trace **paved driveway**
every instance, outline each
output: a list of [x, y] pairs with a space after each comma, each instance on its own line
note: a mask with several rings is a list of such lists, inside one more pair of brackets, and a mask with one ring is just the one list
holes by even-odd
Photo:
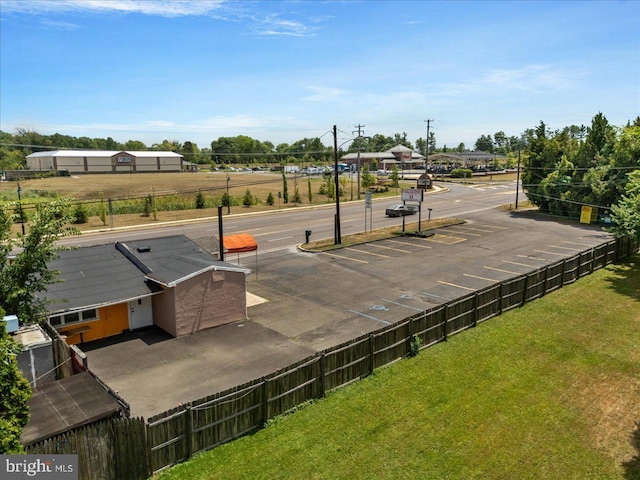
[[[149, 417], [187, 401], [203, 397], [267, 374], [328, 347], [341, 343], [472, 291], [535, 269], [604, 242], [610, 237], [597, 228], [524, 214], [494, 211], [469, 215], [466, 224], [439, 229], [434, 236], [426, 238], [405, 237], [319, 254], [302, 252], [294, 248], [261, 255], [258, 275], [250, 274], [247, 287], [251, 294], [247, 320], [176, 339], [156, 330], [129, 333], [88, 347], [89, 366], [105, 381], [131, 403], [132, 415]], [[246, 257], [247, 267], [253, 268], [254, 257]]]

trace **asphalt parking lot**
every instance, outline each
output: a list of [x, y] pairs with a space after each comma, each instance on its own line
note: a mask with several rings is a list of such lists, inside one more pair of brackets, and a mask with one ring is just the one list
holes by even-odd
[[610, 237], [599, 228], [523, 213], [515, 214], [493, 210], [467, 216], [466, 223], [437, 230], [431, 238], [400, 237], [323, 253], [309, 253], [293, 248], [261, 255], [259, 273], [248, 276], [248, 287], [251, 297], [247, 320], [202, 332], [196, 335], [175, 339], [156, 331], [134, 332], [88, 347], [89, 367], [131, 403], [132, 415], [149, 417], [185, 402], [212, 394], [270, 373], [324, 349], [401, 320], [418, 312], [498, 282], [538, 268], [607, 241]]

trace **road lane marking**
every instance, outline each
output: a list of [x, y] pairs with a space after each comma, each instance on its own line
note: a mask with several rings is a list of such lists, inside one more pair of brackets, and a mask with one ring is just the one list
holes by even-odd
[[468, 222], [468, 224], [475, 225], [477, 225], [489, 228], [501, 230], [506, 230], [510, 228], [508, 227], [503, 227], [494, 225], [486, 224], [475, 222]]
[[483, 268], [491, 270], [509, 274], [518, 275], [518, 273], [493, 267], [488, 266], [484, 266]]
[[498, 280], [474, 275], [465, 273], [462, 275], [468, 277], [479, 279], [486, 281], [493, 282], [499, 281]]
[[388, 259], [391, 258], [390, 256], [379, 254], [358, 249], [350, 247], [345, 248], [350, 251], [353, 251], [369, 255], [372, 255]]
[[389, 325], [392, 323], [366, 314], [365, 313], [349, 309], [348, 311], [349, 311], [358, 315], [360, 315], [373, 320], [376, 321]]
[[477, 289], [463, 286], [451, 283], [442, 281], [438, 281], [438, 283], [445, 285], [451, 286], [470, 291], [476, 291]]
[[397, 302], [383, 298], [381, 299], [384, 300], [384, 301], [392, 304], [407, 308], [412, 309], [418, 311], [422, 311], [425, 309], [414, 307]]
[[385, 246], [372, 243], [370, 243], [369, 246], [370, 246], [383, 249], [391, 250], [403, 253], [412, 253], [411, 251]]
[[285, 237], [281, 237], [273, 239], [266, 240], [269, 242], [273, 242], [283, 240], [290, 239], [294, 237], [292, 236], [289, 236]]
[[521, 266], [532, 268], [536, 268], [536, 266], [523, 263], [515, 262], [507, 260], [502, 260], [502, 262], [511, 264]]
[[334, 254], [336, 253], [322, 252], [321, 251], [322, 254], [333, 257], [349, 260], [356, 262], [367, 264], [370, 263], [366, 261], [345, 256]]

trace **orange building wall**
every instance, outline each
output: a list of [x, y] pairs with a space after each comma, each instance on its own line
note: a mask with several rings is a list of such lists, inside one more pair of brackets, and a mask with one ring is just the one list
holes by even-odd
[[81, 342], [81, 334], [72, 334], [71, 331], [80, 327], [89, 327], [88, 331], [83, 332], [82, 338], [85, 342], [95, 340], [122, 333], [129, 328], [128, 307], [128, 303], [123, 303], [99, 308], [99, 319], [97, 320], [70, 325], [60, 328], [61, 335], [68, 335], [66, 340], [68, 344], [77, 344]]

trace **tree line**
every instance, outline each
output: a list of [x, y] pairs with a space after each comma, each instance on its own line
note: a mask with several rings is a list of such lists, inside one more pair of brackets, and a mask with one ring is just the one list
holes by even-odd
[[[143, 151], [171, 151], [183, 155], [186, 160], [198, 164], [226, 165], [240, 164], [303, 163], [322, 165], [333, 162], [333, 146], [325, 146], [320, 137], [303, 138], [292, 143], [280, 143], [276, 145], [270, 141], [263, 141], [244, 135], [224, 136], [212, 141], [209, 146], [201, 148], [194, 142], [163, 139], [162, 143], [156, 143], [149, 146], [138, 140], [129, 140], [123, 143], [115, 140], [111, 137], [104, 138], [76, 137], [57, 133], [50, 135], [44, 135], [32, 130], [18, 128], [14, 134], [0, 130], [0, 171], [25, 168], [26, 164], [26, 156], [35, 152], [56, 149], [114, 150]], [[430, 133], [428, 141], [424, 138], [418, 138], [414, 144], [408, 138], [406, 132], [391, 135], [375, 134], [371, 136], [355, 136], [347, 145], [339, 147], [339, 155], [360, 151], [375, 152], [383, 152], [399, 144], [423, 154], [445, 152], [463, 152], [468, 150], [464, 143], [459, 143], [454, 149], [445, 145], [438, 148], [434, 132]], [[474, 149], [506, 155], [523, 147], [529, 135], [524, 134], [519, 137], [509, 136], [497, 131], [494, 135], [481, 135], [474, 144]], [[345, 134], [351, 136], [356, 134], [352, 133]]]

